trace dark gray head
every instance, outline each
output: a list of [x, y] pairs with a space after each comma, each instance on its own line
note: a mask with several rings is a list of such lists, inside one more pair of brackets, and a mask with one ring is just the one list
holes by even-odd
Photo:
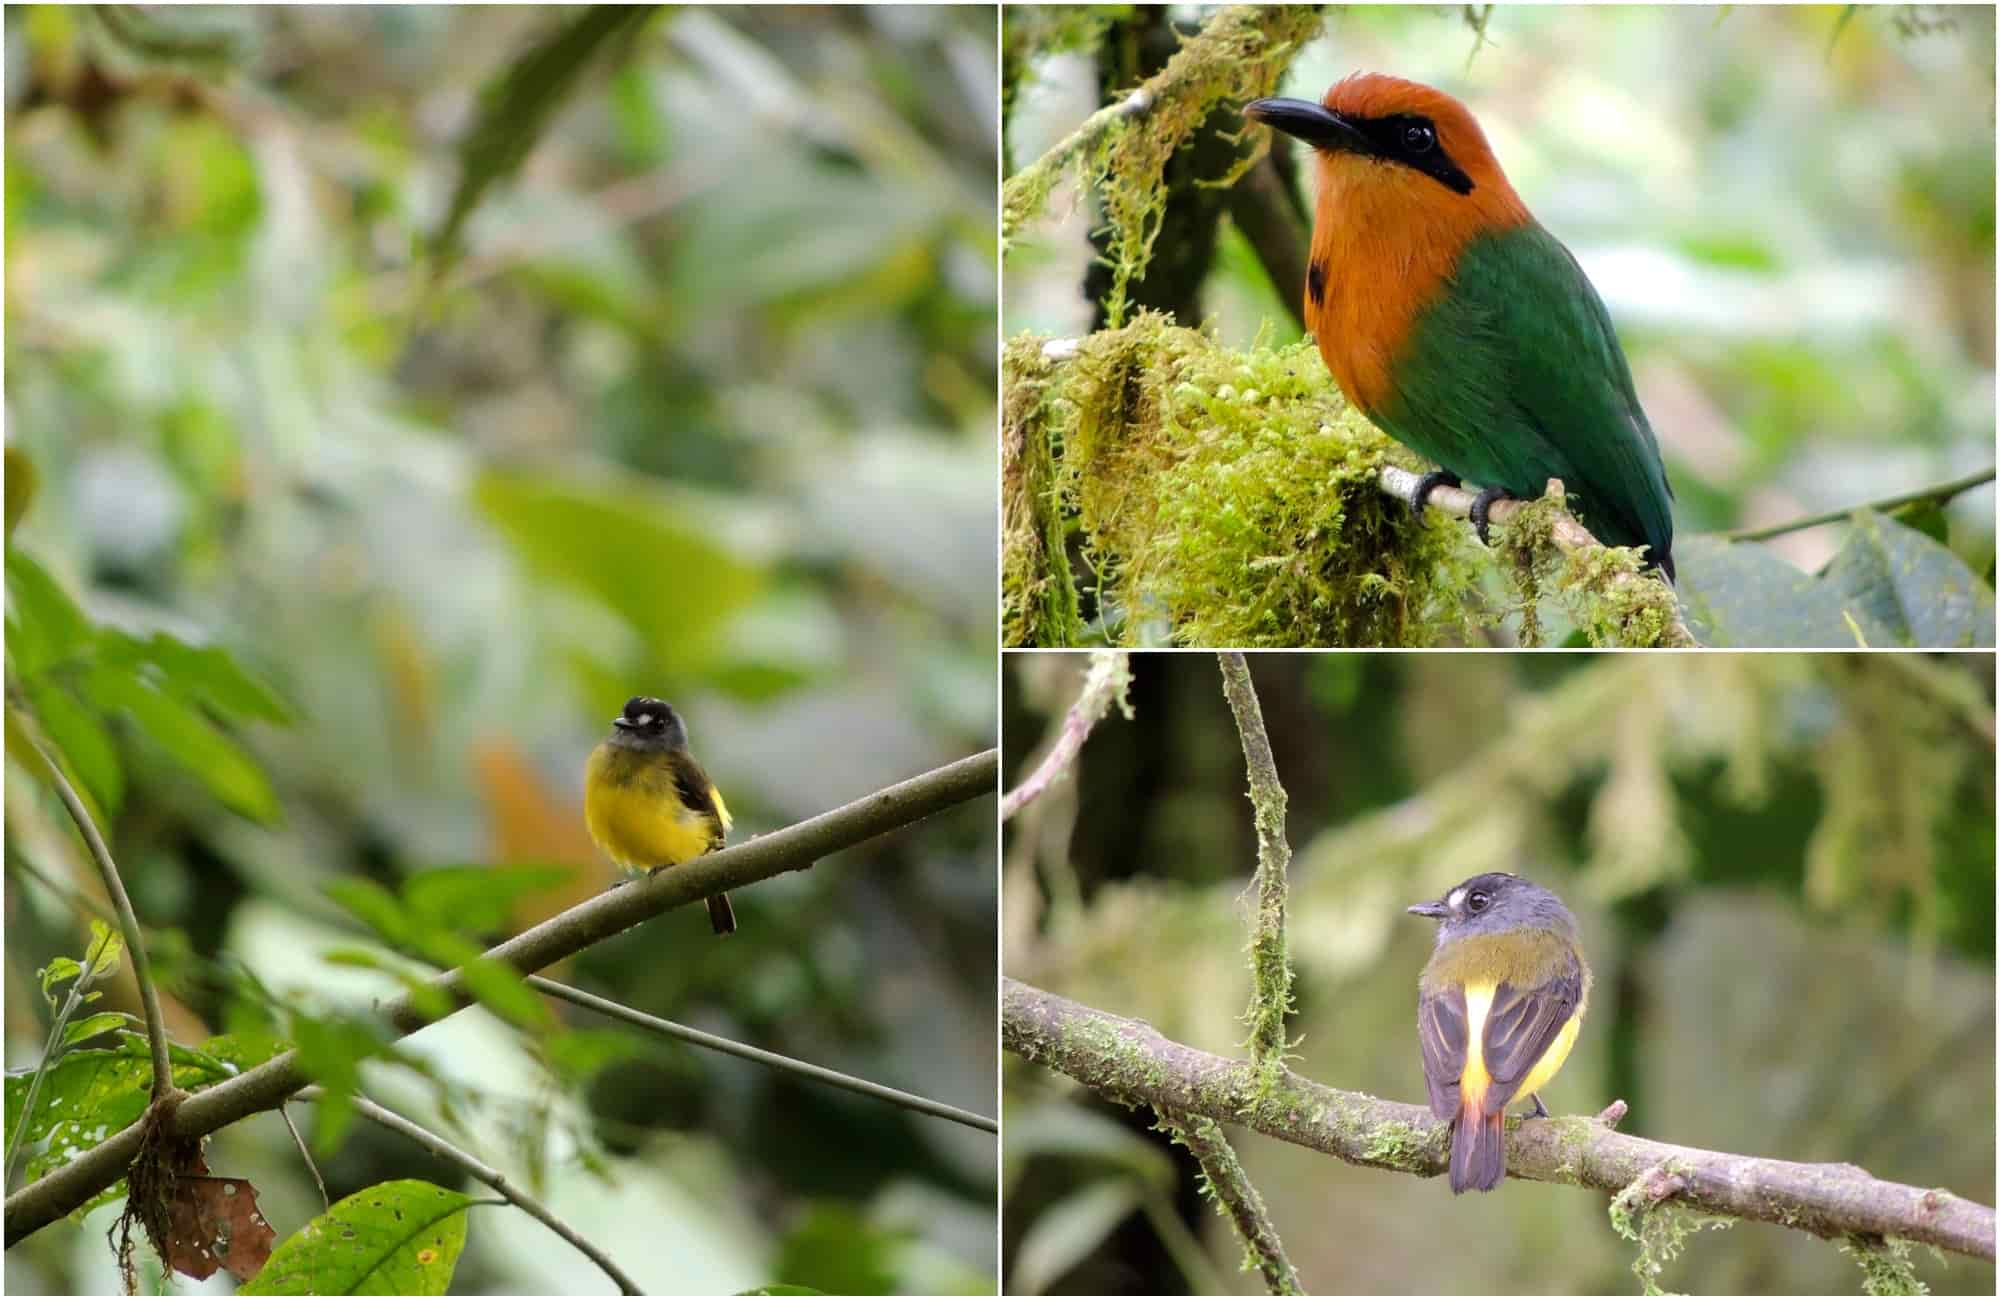
[[1574, 917], [1555, 894], [1517, 875], [1496, 872], [1477, 875], [1465, 880], [1437, 901], [1410, 906], [1408, 912], [1439, 921], [1438, 942], [1525, 927], [1557, 930], [1574, 941], [1577, 933]]
[[625, 748], [645, 750], [685, 749], [689, 743], [685, 725], [673, 706], [655, 697], [634, 697], [625, 704], [622, 714], [613, 720], [614, 729], [609, 743]]

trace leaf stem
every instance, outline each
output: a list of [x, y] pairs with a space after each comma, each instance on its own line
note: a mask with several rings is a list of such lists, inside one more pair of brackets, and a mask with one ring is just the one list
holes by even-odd
[[1945, 502], [1966, 491], [1996, 479], [1996, 466], [1941, 484], [1850, 507], [1828, 511], [1776, 525], [1734, 530], [1720, 534], [1721, 539], [1728, 542], [1758, 541], [1821, 525], [1846, 521], [1859, 511], [1887, 512], [1905, 505], [1928, 501]]

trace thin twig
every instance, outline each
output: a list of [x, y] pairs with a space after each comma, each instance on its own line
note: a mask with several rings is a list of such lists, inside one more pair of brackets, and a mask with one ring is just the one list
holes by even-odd
[[1261, 1195], [1246, 1174], [1219, 1124], [1210, 1117], [1162, 1110], [1160, 1118], [1173, 1137], [1195, 1155], [1219, 1206], [1231, 1221], [1264, 1278], [1268, 1294], [1294, 1296], [1306, 1294], [1265, 1207]]
[[[364, 1097], [355, 1094], [349, 1098], [357, 1113], [386, 1129], [408, 1139], [494, 1189], [502, 1197], [548, 1227], [597, 1265], [627, 1296], [645, 1293], [615, 1262], [528, 1193], [515, 1186], [503, 1173], [412, 1121]], [[300, 1100], [321, 1101], [325, 1090], [315, 1085], [297, 1093]]]
[[1821, 525], [1846, 521], [1859, 511], [1885, 512], [1907, 505], [1925, 501], [1946, 502], [1958, 495], [1995, 479], [1996, 467], [1988, 468], [1930, 488], [1904, 493], [1859, 505], [1820, 513], [1783, 524], [1734, 530], [1720, 534], [1721, 539], [1728, 542], [1758, 541]]
[[329, 1194], [318, 1166], [297, 1128], [285, 1105], [281, 1105], [277, 1110], [299, 1150], [303, 1161], [311, 1174], [322, 1197], [323, 1207], [329, 1209], [331, 1205]]
[[917, 1112], [937, 1117], [997, 1135], [998, 1121], [970, 1111], [690, 1028], [539, 976], [528, 976], [526, 982], [538, 991], [659, 1034], [789, 1072]]
[[1224, 652], [1217, 654], [1225, 694], [1234, 716], [1246, 761], [1249, 789], [1258, 839], [1257, 908], [1250, 944], [1253, 985], [1249, 1010], [1251, 1059], [1259, 1070], [1274, 1073], [1281, 1070], [1288, 1041], [1284, 1021], [1291, 1008], [1291, 971], [1288, 960], [1285, 917], [1290, 850], [1285, 833], [1287, 798], [1278, 776], [1255, 689], [1242, 653]]
[[1001, 821], [1010, 820], [1023, 808], [1040, 796], [1071, 764], [1091, 730], [1104, 717], [1115, 700], [1130, 717], [1130, 707], [1125, 698], [1131, 681], [1128, 653], [1122, 651], [1093, 651], [1084, 684], [1068, 713], [1056, 741], [1033, 772], [1001, 800]]
[[[1118, 1017], [1003, 976], [1001, 1041], [1008, 1052], [1061, 1073], [1116, 1101], [1242, 1124], [1266, 1135], [1337, 1156], [1349, 1163], [1429, 1177], [1446, 1171], [1449, 1132], [1423, 1107], [1330, 1088], [1287, 1071], [1268, 1085], [1243, 1063], [1171, 1041], [1144, 1021]], [[1799, 1163], [1674, 1145], [1623, 1134], [1595, 1116], [1512, 1121], [1506, 1131], [1508, 1176], [1619, 1192], [1665, 1160], [1685, 1171], [1685, 1184], [1673, 1198], [1695, 1210], [1771, 1223], [1838, 1240], [1853, 1232], [1894, 1236], [1991, 1261], [1995, 1256], [1995, 1210], [1942, 1189], [1914, 1187], [1881, 1180], [1852, 1165]]]
[[113, 907], [142, 1000], [153, 1071], [151, 1097], [156, 1103], [173, 1090], [168, 1038], [160, 1003], [139, 923], [109, 850], [90, 815], [53, 756], [38, 737], [31, 739], [47, 766], [52, 783], [83, 838], [102, 879], [108, 897]]
[[10, 1140], [5, 1166], [4, 1185], [11, 1185], [27, 1143], [26, 1139], [47, 1073], [62, 1050], [64, 1033], [74, 1014], [84, 1003], [88, 987], [109, 963], [101, 960], [102, 949], [110, 944], [109, 930], [101, 932], [102, 944], [95, 942], [86, 949], [84, 961], [50, 1027], [43, 1053], [30, 1078], [20, 1114]]
[[[672, 909], [790, 871], [805, 870], [829, 855], [961, 803], [997, 792], [998, 750], [987, 750], [866, 796], [835, 810], [686, 863], [659, 875], [592, 898], [483, 953], [528, 975]], [[4, 1210], [5, 1245], [10, 1246], [69, 1213], [120, 1178], [139, 1149], [145, 1126], [138, 1121], [6, 1199]], [[168, 1122], [168, 1136], [185, 1140], [202, 1137], [259, 1111], [271, 1109], [311, 1082], [295, 1049], [235, 1077], [202, 1090], [179, 1105]], [[431, 980], [423, 991], [393, 997], [378, 1007], [379, 1017], [401, 1037], [440, 1019], [422, 1009], [444, 999], [451, 1015], [474, 1002], [460, 969]]]
[[[1591, 549], [1604, 549], [1604, 545], [1566, 510], [1556, 517], [1550, 530], [1551, 540], [1562, 550], [1573, 553]], [[1439, 485], [1426, 497], [1426, 507], [1458, 518], [1469, 519], [1475, 496], [1461, 488]], [[1407, 503], [1421, 479], [1417, 473], [1395, 466], [1383, 466], [1378, 473], [1378, 488], [1387, 495]], [[1688, 628], [1676, 597], [1673, 602], [1673, 618], [1662, 633], [1661, 646], [1693, 649], [1699, 645]], [[1672, 587], [1650, 571], [1644, 574], [1620, 572], [1609, 575], [1610, 584], [1621, 588], [1633, 583], [1656, 583], [1672, 597]], [[1501, 524], [1531, 503], [1505, 497], [1491, 504], [1489, 522]]]

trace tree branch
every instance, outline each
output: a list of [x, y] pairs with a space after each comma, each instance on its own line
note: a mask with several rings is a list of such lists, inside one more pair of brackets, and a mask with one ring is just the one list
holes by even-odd
[[[358, 1094], [349, 1099], [357, 1113], [388, 1130], [406, 1138], [487, 1185], [569, 1243], [606, 1273], [625, 1295], [646, 1294], [610, 1257], [575, 1231], [538, 1200], [512, 1184], [503, 1173], [414, 1122]], [[323, 1090], [316, 1086], [303, 1089], [298, 1095], [299, 1100], [318, 1101], [324, 1098]]]
[[1942, 504], [1962, 493], [1996, 479], [1996, 466], [1935, 486], [1842, 509], [1829, 511], [1777, 525], [1731, 530], [1720, 535], [1723, 541], [1734, 542], [1763, 540], [1821, 525], [1846, 521], [1859, 511], [1885, 512], [1914, 503], [1932, 501]]
[[[973, 798], [996, 793], [999, 751], [989, 750], [874, 793], [841, 808], [693, 861], [586, 901], [489, 950], [485, 955], [530, 974], [669, 910], [790, 871], [809, 869], [818, 859]], [[118, 1179], [139, 1150], [144, 1124], [134, 1123], [68, 1164], [6, 1198], [4, 1240], [8, 1247], [73, 1210]], [[311, 1081], [296, 1050], [191, 1096], [173, 1114], [169, 1136], [186, 1139], [204, 1136], [254, 1113], [273, 1108]], [[382, 1003], [379, 1013], [401, 1034], [412, 1033], [432, 1022], [407, 993]], [[473, 1002], [459, 970], [429, 981], [460, 1010]]]
[[1242, 653], [1218, 653], [1224, 693], [1234, 715], [1245, 757], [1258, 841], [1257, 910], [1250, 943], [1253, 990], [1248, 1015], [1251, 1025], [1249, 1045], [1253, 1064], [1263, 1076], [1274, 1079], [1283, 1071], [1283, 1058], [1288, 1042], [1284, 1019], [1291, 1009], [1291, 977], [1284, 924], [1290, 851], [1285, 835], [1287, 799], [1278, 777], [1260, 706]]
[[998, 1121], [963, 1109], [687, 1027], [540, 976], [530, 975], [525, 981], [536, 990], [661, 1035], [731, 1055], [912, 1110], [997, 1135]]
[[156, 1104], [174, 1089], [169, 1053], [169, 1040], [140, 925], [109, 850], [91, 816], [53, 756], [38, 737], [31, 740], [47, 767], [51, 783], [81, 834], [100, 875], [117, 919], [141, 998], [152, 1064], [151, 1098]]
[[1233, 1224], [1263, 1276], [1268, 1294], [1294, 1296], [1306, 1294], [1272, 1223], [1259, 1192], [1246, 1174], [1217, 1122], [1209, 1117], [1161, 1110], [1160, 1120], [1172, 1137], [1197, 1157], [1211, 1192]]
[[[1672, 602], [1672, 619], [1659, 642], [1663, 647], [1692, 648], [1699, 646], [1688, 627], [1670, 586], [1661, 578], [1647, 574], [1616, 572], [1607, 575], [1607, 586], [1630, 590], [1633, 583], [1654, 583], [1665, 589]], [[1552, 542], [1566, 553], [1574, 554], [1607, 548], [1565, 509], [1554, 521], [1549, 532]], [[1426, 498], [1426, 509], [1437, 509], [1456, 518], [1469, 519], [1474, 495], [1462, 489], [1440, 484]], [[1382, 493], [1407, 503], [1419, 482], [1420, 475], [1396, 466], [1382, 466], [1377, 479]], [[1534, 503], [1510, 498], [1494, 502], [1489, 509], [1489, 522], [1503, 523]]]
[[1001, 800], [1001, 821], [1006, 822], [1041, 795], [1070, 765], [1093, 727], [1105, 716], [1114, 700], [1130, 715], [1125, 699], [1131, 680], [1128, 654], [1122, 651], [1095, 651], [1082, 688], [1066, 716], [1059, 736], [1034, 771]]
[[[1262, 1087], [1250, 1065], [1173, 1042], [1142, 1021], [1116, 1017], [1006, 977], [1002, 987], [1002, 1038], [1007, 1051], [1066, 1075], [1113, 1100], [1234, 1123], [1365, 1166], [1431, 1177], [1446, 1171], [1449, 1131], [1426, 1108], [1333, 1089], [1285, 1071], [1275, 1087]], [[1508, 1176], [1592, 1188], [1616, 1195], [1667, 1161], [1682, 1184], [1667, 1197], [1695, 1210], [1793, 1227], [1833, 1240], [1852, 1234], [1894, 1236], [1991, 1261], [1995, 1258], [1995, 1210], [1941, 1189], [1926, 1189], [1879, 1180], [1854, 1165], [1797, 1163], [1674, 1145], [1626, 1135], [1593, 1118], [1567, 1117], [1511, 1123], [1506, 1134]]]

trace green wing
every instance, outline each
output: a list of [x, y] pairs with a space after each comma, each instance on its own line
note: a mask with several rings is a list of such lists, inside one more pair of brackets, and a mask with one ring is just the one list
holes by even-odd
[[1672, 577], [1670, 491], [1656, 440], [1634, 390], [1628, 366], [1603, 303], [1568, 250], [1538, 224], [1480, 238], [1467, 247], [1442, 297], [1421, 312], [1393, 369], [1397, 389], [1378, 422], [1398, 440], [1469, 481], [1524, 497], [1539, 497], [1548, 478], [1559, 477], [1583, 521], [1608, 545], [1649, 545], [1649, 554]]

